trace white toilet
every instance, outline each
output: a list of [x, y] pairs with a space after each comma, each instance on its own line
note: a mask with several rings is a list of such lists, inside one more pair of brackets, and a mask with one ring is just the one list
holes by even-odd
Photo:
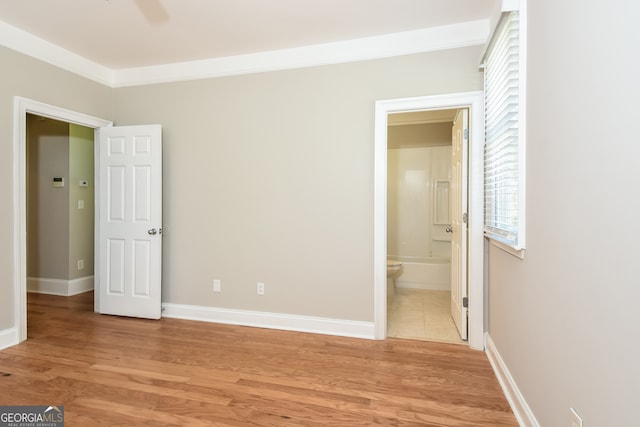
[[402, 264], [400, 261], [392, 260], [387, 260], [387, 297], [393, 297], [395, 293], [395, 279], [401, 274], [402, 270]]

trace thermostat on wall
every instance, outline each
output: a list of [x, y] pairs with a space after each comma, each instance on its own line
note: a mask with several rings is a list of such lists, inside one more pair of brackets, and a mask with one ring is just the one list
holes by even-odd
[[64, 187], [64, 178], [62, 177], [54, 177], [53, 180], [53, 187]]

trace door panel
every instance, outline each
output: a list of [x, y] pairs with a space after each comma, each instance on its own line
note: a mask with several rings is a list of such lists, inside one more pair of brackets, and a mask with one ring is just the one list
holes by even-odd
[[106, 255], [108, 268], [107, 272], [108, 293], [111, 295], [124, 295], [124, 257], [125, 249], [124, 251], [125, 241], [121, 239], [107, 239], [108, 251]]
[[161, 317], [162, 191], [162, 152], [161, 129], [158, 125], [101, 128], [98, 132], [98, 162], [99, 208], [97, 218], [97, 230], [96, 249], [98, 270], [96, 274], [97, 289], [96, 309], [99, 313], [156, 319]]
[[133, 288], [133, 294], [136, 296], [140, 296], [147, 297], [151, 296], [151, 285], [150, 280], [151, 280], [149, 268], [151, 259], [152, 249], [149, 241], [142, 241], [136, 240], [134, 243], [134, 260], [135, 270]]
[[451, 219], [451, 227], [452, 231], [451, 246], [452, 251], [451, 258], [451, 315], [462, 339], [468, 339], [467, 309], [462, 302], [468, 295], [467, 284], [467, 225], [463, 220], [463, 216], [467, 211], [467, 162], [468, 132], [468, 109], [461, 109], [457, 113], [452, 130], [452, 152]]

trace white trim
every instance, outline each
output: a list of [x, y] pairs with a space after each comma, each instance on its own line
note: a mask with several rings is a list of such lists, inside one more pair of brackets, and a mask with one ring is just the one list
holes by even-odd
[[300, 68], [375, 59], [484, 44], [487, 40], [489, 28], [488, 19], [469, 22], [390, 34], [344, 41], [220, 58], [163, 65], [152, 67], [131, 68], [116, 71], [116, 77], [113, 87], [121, 87], [238, 75], [280, 70]]
[[91, 291], [94, 290], [94, 276], [85, 276], [85, 277], [74, 279], [69, 281], [68, 290], [68, 295], [70, 296]]
[[468, 271], [469, 283], [469, 316], [468, 343], [471, 348], [480, 350], [484, 348], [484, 212], [483, 188], [484, 184], [484, 112], [482, 91], [470, 92], [391, 100], [377, 101], [375, 107], [374, 174], [374, 320], [376, 339], [384, 339], [386, 335], [387, 320], [386, 315], [386, 225], [387, 159], [387, 117], [389, 113], [469, 107], [470, 111], [470, 125], [471, 139], [469, 147], [469, 194], [468, 207], [469, 213]]
[[0, 331], [0, 350], [19, 344], [20, 340], [18, 338], [18, 329], [15, 327]]
[[503, 13], [512, 11], [519, 10], [521, 0], [502, 0], [502, 2], [496, 4], [489, 18], [489, 35], [479, 60], [480, 65], [479, 66], [480, 70], [484, 70], [484, 63], [486, 58], [487, 50], [491, 43], [491, 41], [499, 23]]
[[518, 239], [518, 247], [513, 249], [520, 251], [523, 258], [526, 246], [526, 179], [527, 174], [526, 167], [526, 155], [527, 149], [526, 145], [527, 133], [527, 60], [527, 34], [528, 30], [527, 23], [527, 0], [518, 0], [519, 10], [519, 93], [518, 97], [519, 101], [518, 138], [519, 169], [518, 186], [518, 200], [519, 204], [518, 209], [519, 222]]
[[502, 242], [495, 237], [486, 235], [490, 245], [502, 250], [520, 259], [524, 259], [525, 255], [525, 249], [518, 249], [511, 245], [506, 243]]
[[0, 21], [0, 45], [40, 60], [60, 68], [105, 85], [110, 86], [115, 78], [115, 74], [113, 70], [89, 60], [32, 34]]
[[524, 398], [497, 349], [488, 332], [485, 338], [486, 353], [490, 363], [506, 397], [521, 427], [541, 427], [536, 419], [531, 409]]
[[85, 277], [69, 280], [33, 277], [27, 277], [27, 292], [64, 296], [71, 296], [90, 291], [94, 289], [94, 276], [85, 276]]
[[513, 11], [520, 10], [521, 8], [521, 0], [502, 0], [502, 3], [501, 8], [503, 12]]
[[230, 309], [220, 308], [163, 303], [163, 317], [228, 324], [265, 328], [350, 337], [359, 338], [374, 339], [373, 323], [369, 322], [355, 321], [284, 314]]
[[489, 34], [489, 20], [484, 19], [455, 24], [330, 43], [203, 60], [136, 68], [110, 69], [62, 48], [31, 34], [0, 21], [0, 44], [12, 49], [113, 88], [228, 76], [342, 63], [375, 59], [485, 44]]
[[13, 135], [13, 146], [14, 158], [13, 162], [14, 176], [14, 196], [13, 201], [14, 223], [14, 301], [15, 324], [20, 342], [27, 338], [27, 309], [26, 294], [27, 290], [26, 263], [26, 130], [26, 113], [31, 113], [67, 122], [94, 128], [114, 125], [111, 121], [106, 120], [25, 98], [16, 96], [14, 100]]

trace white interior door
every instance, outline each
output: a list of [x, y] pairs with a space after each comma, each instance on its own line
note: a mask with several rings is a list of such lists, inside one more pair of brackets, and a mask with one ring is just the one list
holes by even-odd
[[99, 154], [96, 158], [96, 172], [99, 200], [96, 219], [96, 312], [107, 314], [156, 319], [161, 318], [162, 194], [162, 146], [160, 125], [101, 127], [97, 133]]
[[461, 109], [457, 113], [452, 130], [452, 174], [451, 197], [451, 230], [452, 234], [451, 243], [452, 254], [451, 259], [451, 314], [462, 339], [468, 339], [467, 306], [466, 302], [468, 293], [467, 286], [467, 222], [463, 218], [467, 212], [467, 152], [469, 131], [468, 126], [468, 109]]

